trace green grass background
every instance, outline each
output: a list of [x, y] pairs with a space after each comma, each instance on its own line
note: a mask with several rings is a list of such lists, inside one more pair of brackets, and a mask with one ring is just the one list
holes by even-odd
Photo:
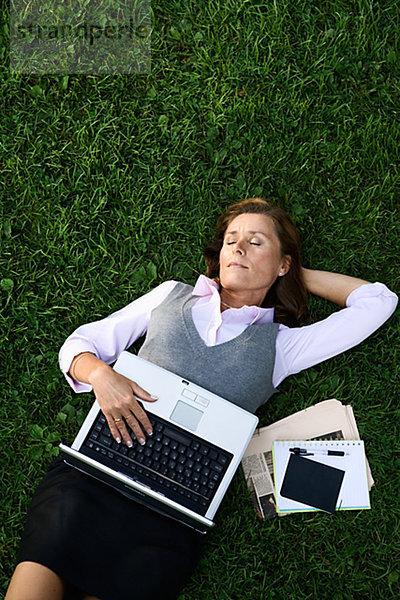
[[[44, 75], [10, 74], [8, 67], [8, 16], [3, 13], [0, 79], [2, 168], [0, 213], [1, 375], [0, 433], [1, 441], [1, 590], [5, 590], [12, 571], [28, 503], [60, 441], [70, 442], [94, 398], [89, 394], [74, 395], [58, 370], [57, 353], [65, 338], [80, 324], [108, 315], [168, 278], [193, 284], [205, 267], [201, 250], [211, 234], [216, 216], [233, 201], [259, 195], [276, 201], [291, 213], [302, 235], [304, 265], [384, 282], [398, 293], [399, 271], [399, 5], [393, 1], [224, 0], [211, 3], [172, 0], [153, 2], [152, 72], [145, 75]], [[352, 405], [376, 483], [371, 493], [372, 511], [304, 515], [261, 523], [253, 511], [241, 473], [237, 474], [217, 515], [217, 526], [209, 533], [204, 556], [179, 600], [342, 600], [399, 597], [399, 313], [357, 348], [284, 381], [280, 393], [258, 412], [262, 426], [331, 396]], [[322, 318], [337, 308], [322, 300], [309, 298], [313, 319]]]

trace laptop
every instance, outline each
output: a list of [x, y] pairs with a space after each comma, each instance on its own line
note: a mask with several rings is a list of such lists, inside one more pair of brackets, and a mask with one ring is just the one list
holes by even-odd
[[141, 446], [132, 432], [133, 447], [129, 449], [123, 440], [119, 445], [111, 435], [106, 419], [95, 401], [71, 447], [60, 444], [61, 453], [65, 463], [109, 485], [130, 498], [160, 513], [176, 520], [204, 534], [215, 524], [213, 520], [258, 423], [256, 416], [211, 392], [185, 379], [127, 351], [123, 351], [113, 367], [115, 371], [138, 383], [144, 389], [159, 399], [153, 402], [141, 402], [153, 428], [153, 436], [145, 435], [146, 443]]

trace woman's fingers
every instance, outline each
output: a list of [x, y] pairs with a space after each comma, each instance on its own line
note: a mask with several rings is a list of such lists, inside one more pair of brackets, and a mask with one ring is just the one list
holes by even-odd
[[[122, 417], [116, 424], [119, 431], [125, 443], [128, 447], [132, 447], [133, 443], [131, 436], [126, 425], [129, 421]], [[134, 433], [139, 443], [141, 444], [145, 443], [145, 439], [143, 433], [140, 429], [136, 421], [136, 427], [131, 427], [131, 429]]]
[[[129, 427], [131, 431], [133, 431], [134, 434], [136, 438], [141, 445], [145, 444], [145, 437], [142, 430], [139, 425], [138, 422], [132, 414], [125, 416], [125, 421]], [[129, 441], [127, 443], [129, 446]]]
[[119, 443], [121, 442], [121, 437], [128, 447], [132, 447], [133, 443], [131, 435], [132, 432], [140, 444], [144, 444], [146, 440], [143, 432], [134, 416], [131, 412], [130, 414], [124, 417], [121, 415], [120, 417], [106, 416], [111, 433], [115, 440]]
[[[103, 409], [102, 411], [103, 413], [106, 418], [109, 428], [113, 437], [117, 443], [121, 443], [121, 437], [122, 433], [120, 431], [120, 422], [117, 417], [111, 417], [113, 416], [107, 414]], [[129, 436], [126, 436], [127, 440]], [[121, 421], [122, 423], [122, 418]]]
[[[120, 434], [125, 443], [130, 447], [133, 445], [131, 435], [126, 425], [127, 424], [140, 444], [144, 444], [146, 440], [144, 435], [143, 430], [149, 435], [153, 435], [153, 429], [148, 416], [140, 404], [136, 399], [133, 399], [128, 407], [122, 409], [119, 417], [112, 417], [112, 424], [110, 428], [114, 439], [118, 440]], [[113, 428], [116, 432], [114, 435]]]
[[[139, 443], [143, 445], [145, 442], [145, 437], [139, 423], [140, 423], [148, 435], [153, 435], [153, 429], [150, 421], [145, 411], [139, 402], [135, 399], [133, 399], [130, 404], [128, 411], [123, 410], [123, 416], [124, 420], [133, 432]], [[153, 402], [158, 398], [150, 394], [133, 381], [132, 383], [132, 388], [136, 396], [146, 401]], [[125, 442], [128, 446], [132, 446], [132, 440], [123, 422], [119, 428], [119, 429]]]

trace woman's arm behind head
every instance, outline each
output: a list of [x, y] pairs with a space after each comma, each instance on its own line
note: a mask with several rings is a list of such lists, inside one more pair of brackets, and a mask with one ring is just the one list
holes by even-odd
[[342, 307], [346, 306], [346, 301], [350, 293], [362, 285], [370, 283], [370, 282], [350, 276], [332, 272], [314, 270], [302, 268], [303, 276], [307, 290], [311, 293], [326, 299]]

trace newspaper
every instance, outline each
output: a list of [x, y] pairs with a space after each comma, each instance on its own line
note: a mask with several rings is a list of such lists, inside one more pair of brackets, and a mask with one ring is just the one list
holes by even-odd
[[[360, 439], [352, 408], [350, 405], [344, 405], [336, 399], [329, 399], [260, 429], [256, 430], [246, 450], [242, 460], [242, 467], [252, 500], [258, 515], [263, 519], [273, 518], [278, 515], [275, 504], [274, 477], [272, 455], [272, 442], [278, 440], [291, 440], [295, 439], [314, 440], [332, 440], [336, 439], [355, 440]], [[368, 485], [370, 490], [374, 482], [367, 462]]]

